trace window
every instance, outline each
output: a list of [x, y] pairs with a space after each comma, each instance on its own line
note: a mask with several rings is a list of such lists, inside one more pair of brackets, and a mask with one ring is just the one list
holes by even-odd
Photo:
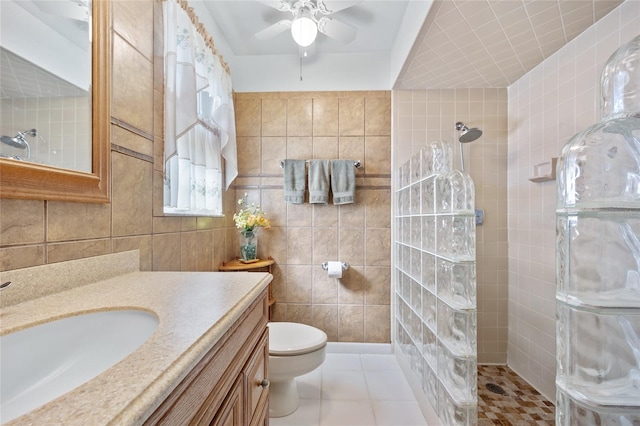
[[167, 0], [163, 4], [165, 36], [165, 131], [164, 156], [165, 160], [164, 191], [164, 214], [209, 216], [222, 216], [222, 191], [227, 189], [237, 174], [237, 159], [232, 87], [228, 69], [214, 48], [212, 39], [198, 23], [193, 11], [185, 11], [186, 1]]

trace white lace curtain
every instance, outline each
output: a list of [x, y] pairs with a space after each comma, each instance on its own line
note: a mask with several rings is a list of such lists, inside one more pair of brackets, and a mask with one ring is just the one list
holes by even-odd
[[237, 157], [234, 110], [233, 106], [231, 80], [226, 68], [198, 30], [197, 18], [191, 17], [185, 9], [186, 1], [167, 0], [163, 2], [165, 38], [165, 133], [164, 156], [165, 162], [164, 213], [216, 216], [222, 214], [222, 191], [227, 189], [237, 175]]

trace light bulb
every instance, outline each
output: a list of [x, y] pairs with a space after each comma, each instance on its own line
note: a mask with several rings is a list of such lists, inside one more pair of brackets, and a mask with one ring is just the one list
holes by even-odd
[[294, 40], [297, 44], [303, 47], [307, 47], [313, 43], [317, 35], [318, 30], [316, 25], [314, 21], [307, 17], [300, 17], [293, 20], [291, 27], [291, 33]]

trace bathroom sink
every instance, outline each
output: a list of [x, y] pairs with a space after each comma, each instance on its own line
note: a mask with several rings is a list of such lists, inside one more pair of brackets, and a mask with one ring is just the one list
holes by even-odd
[[151, 313], [139, 310], [111, 310], [100, 312], [86, 313], [68, 317], [35, 326], [2, 336], [0, 336], [0, 422], [4, 423], [38, 407], [70, 391], [100, 374], [133, 352], [152, 335], [158, 324], [158, 318]]

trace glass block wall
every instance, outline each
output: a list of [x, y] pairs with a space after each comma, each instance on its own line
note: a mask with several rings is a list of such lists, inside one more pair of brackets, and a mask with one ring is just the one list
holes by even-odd
[[556, 354], [557, 358], [556, 381], [556, 424], [560, 426], [579, 425], [640, 425], [640, 193], [638, 172], [640, 165], [638, 131], [640, 124], [640, 35], [615, 51], [603, 68], [601, 76], [601, 120], [573, 136], [563, 148], [558, 164], [556, 226], [557, 288]]
[[445, 142], [433, 142], [412, 157], [395, 172], [399, 188], [395, 191], [396, 210], [394, 215], [395, 237], [395, 294], [394, 341], [396, 349], [403, 355], [443, 424], [470, 425], [477, 423], [477, 364], [476, 289], [474, 183], [468, 174], [452, 169], [451, 145]]

